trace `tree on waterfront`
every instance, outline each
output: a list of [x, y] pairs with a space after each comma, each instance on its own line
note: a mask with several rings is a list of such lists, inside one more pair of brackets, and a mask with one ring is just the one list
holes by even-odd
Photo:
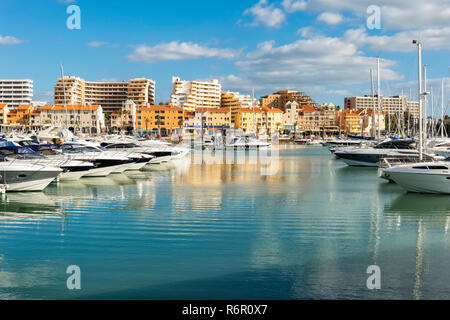
[[161, 125], [162, 121], [161, 122], [161, 117], [160, 115], [156, 115], [155, 120], [156, 118], [156, 123], [158, 127], [158, 138], [162, 137], [161, 136], [161, 127], [160, 129]]

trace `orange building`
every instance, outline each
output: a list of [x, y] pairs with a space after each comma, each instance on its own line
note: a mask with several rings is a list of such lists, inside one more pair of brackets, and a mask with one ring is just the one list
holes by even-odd
[[363, 117], [359, 114], [351, 110], [347, 109], [343, 110], [341, 110], [337, 113], [338, 117], [337, 121], [341, 129], [346, 134], [361, 134], [364, 132], [364, 128]]
[[138, 114], [138, 129], [149, 131], [157, 131], [159, 128], [163, 134], [167, 134], [174, 129], [183, 127], [183, 110], [178, 107], [170, 105], [151, 105], [147, 107], [140, 107]]
[[16, 109], [12, 109], [8, 112], [6, 120], [6, 124], [13, 125], [28, 125], [30, 122], [30, 118], [31, 112], [35, 109], [30, 105], [19, 105]]

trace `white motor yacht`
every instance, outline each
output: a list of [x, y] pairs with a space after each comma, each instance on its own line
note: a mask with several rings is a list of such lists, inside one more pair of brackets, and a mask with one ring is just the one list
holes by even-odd
[[[381, 143], [373, 147], [363, 148], [357, 148], [339, 149], [335, 151], [335, 155], [349, 166], [378, 167], [380, 162], [384, 158], [397, 158], [398, 160], [402, 160], [410, 162], [416, 162], [419, 158], [419, 151], [416, 150], [416, 144], [414, 140], [410, 139], [406, 139], [402, 140], [394, 140]], [[431, 157], [434, 155], [429, 155], [427, 156]]]
[[60, 168], [54, 167], [42, 164], [36, 164], [11, 161], [0, 161], [0, 183], [6, 187], [6, 192], [13, 191], [17, 192], [34, 191], [43, 191], [63, 170]]
[[393, 181], [409, 192], [419, 193], [450, 194], [450, 162], [446, 161], [442, 161], [438, 162], [425, 162], [403, 165], [385, 169], [384, 172], [387, 178]]
[[240, 149], [259, 149], [270, 148], [272, 143], [259, 140], [252, 136], [238, 136], [232, 138], [231, 141], [227, 141], [225, 145], [225, 148]]

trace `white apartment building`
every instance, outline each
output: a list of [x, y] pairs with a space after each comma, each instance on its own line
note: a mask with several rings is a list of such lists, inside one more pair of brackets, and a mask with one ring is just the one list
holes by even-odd
[[172, 77], [172, 83], [173, 87], [170, 104], [182, 108], [187, 111], [195, 111], [196, 108], [220, 108], [221, 102], [221, 85], [218, 80], [200, 81], [186, 81], [182, 80], [178, 77]]
[[155, 81], [150, 79], [142, 78], [132, 79], [128, 82], [90, 82], [78, 77], [64, 76], [65, 98], [64, 96], [63, 83], [62, 79], [58, 79], [54, 91], [54, 96], [55, 104], [71, 104], [69, 105], [82, 104], [101, 105], [105, 112], [112, 112], [121, 110], [125, 101], [130, 100], [134, 102], [138, 108], [155, 104]]
[[[397, 115], [408, 111], [415, 118], [419, 118], [419, 103], [412, 101], [408, 101], [408, 97], [403, 95], [404, 96], [398, 96], [382, 97], [381, 102], [382, 112], [392, 115]], [[361, 97], [346, 97], [344, 101], [344, 105], [345, 109], [372, 109], [375, 101], [375, 107], [378, 107], [378, 100], [377, 96], [373, 97], [368, 95]]]
[[0, 103], [6, 103], [11, 108], [16, 108], [20, 105], [30, 105], [32, 101], [33, 93], [33, 80], [27, 79], [0, 79]]

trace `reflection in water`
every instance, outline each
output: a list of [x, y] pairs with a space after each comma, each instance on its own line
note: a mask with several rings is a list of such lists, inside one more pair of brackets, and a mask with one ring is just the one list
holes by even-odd
[[[447, 235], [450, 222], [450, 204], [446, 197], [405, 194], [400, 187], [378, 179], [375, 169], [346, 167], [341, 161], [333, 159], [326, 149], [280, 146], [279, 158], [273, 159], [272, 174], [268, 176], [267, 165], [248, 152], [233, 152], [233, 160], [226, 156], [221, 161], [210, 154], [196, 152], [169, 170], [161, 168], [146, 172], [128, 172], [103, 178], [92, 178], [71, 182], [54, 183], [41, 194], [7, 194], [0, 202], [1, 209], [0, 220], [0, 298], [48, 298], [215, 299], [358, 299], [393, 298], [422, 299], [450, 297], [450, 279], [445, 267], [450, 261]], [[88, 286], [79, 293], [69, 293], [65, 288], [65, 269], [70, 263], [84, 266]], [[366, 289], [367, 267], [373, 264], [380, 265], [382, 272], [382, 290], [374, 292]], [[39, 223], [30, 223], [38, 212]], [[11, 224], [4, 218], [13, 216], [15, 220]]]
[[0, 198], [0, 218], [26, 217], [27, 216], [39, 217], [48, 214], [61, 214], [60, 207], [43, 192], [31, 192], [29, 193], [11, 193], [3, 194]]
[[424, 236], [423, 223], [420, 219], [418, 226], [416, 252], [416, 268], [415, 273], [414, 286], [413, 295], [414, 299], [419, 300], [421, 299], [421, 289], [423, 278], [422, 280], [423, 274], [423, 266], [424, 262], [423, 260], [424, 250], [423, 246], [424, 242]]
[[390, 204], [385, 207], [385, 214], [388, 220], [397, 220], [397, 230], [399, 230], [400, 224], [406, 222], [416, 226], [415, 264], [415, 268], [413, 292], [413, 298], [417, 300], [422, 299], [422, 292], [424, 272], [426, 243], [425, 232], [425, 226], [435, 234], [440, 234], [444, 235], [444, 246], [447, 247], [448, 243], [446, 236], [448, 232], [448, 227], [450, 211], [450, 203], [447, 196], [439, 195], [407, 194], [405, 193], [398, 197]]

